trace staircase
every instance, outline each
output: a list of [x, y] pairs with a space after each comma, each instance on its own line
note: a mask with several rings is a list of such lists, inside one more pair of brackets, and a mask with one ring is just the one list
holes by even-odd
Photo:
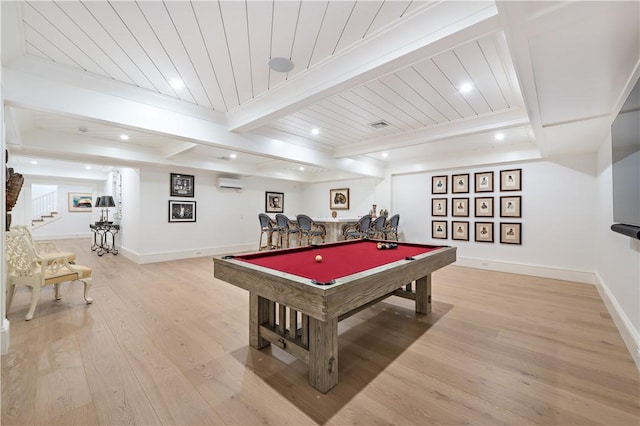
[[48, 223], [59, 219], [57, 208], [57, 193], [56, 191], [32, 199], [32, 229], [38, 228]]

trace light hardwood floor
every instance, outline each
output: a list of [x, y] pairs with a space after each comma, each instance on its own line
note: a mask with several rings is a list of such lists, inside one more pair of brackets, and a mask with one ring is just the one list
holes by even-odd
[[211, 257], [136, 266], [121, 255], [95, 256], [87, 239], [58, 241], [60, 248], [77, 253], [77, 262], [94, 268], [93, 305], [84, 305], [80, 283], [65, 284], [62, 301], [53, 301], [53, 289], [44, 289], [33, 320], [24, 322], [30, 295], [26, 288], [19, 288], [9, 313], [12, 334], [9, 354], [2, 357], [2, 425], [100, 424], [105, 425], [313, 424], [522, 425], [640, 425], [640, 375], [594, 286], [450, 266], [433, 275], [433, 314], [415, 315], [410, 301], [393, 297], [339, 323], [339, 385], [325, 395], [308, 385], [306, 364], [273, 347], [258, 352], [248, 346], [248, 293], [214, 278]]

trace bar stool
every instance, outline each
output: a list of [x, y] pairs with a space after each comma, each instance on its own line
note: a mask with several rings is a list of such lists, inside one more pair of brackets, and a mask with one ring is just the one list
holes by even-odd
[[293, 234], [298, 234], [299, 232], [297, 225], [292, 222], [286, 215], [282, 214], [276, 214], [275, 217], [276, 221], [277, 235], [277, 245], [280, 249], [284, 247], [284, 243], [286, 240], [286, 248], [290, 247], [290, 236]]
[[306, 238], [306, 245], [310, 245], [315, 237], [321, 238], [323, 244], [325, 241], [326, 233], [326, 229], [323, 225], [315, 223], [309, 216], [302, 214], [297, 215], [297, 220], [299, 232], [299, 240], [301, 245], [303, 238]]
[[[265, 249], [269, 250], [275, 247], [272, 242], [273, 233], [277, 231], [274, 221], [266, 214], [262, 213], [258, 215], [260, 226], [260, 235], [258, 251]], [[266, 235], [266, 242], [263, 247], [262, 242], [263, 235]]]

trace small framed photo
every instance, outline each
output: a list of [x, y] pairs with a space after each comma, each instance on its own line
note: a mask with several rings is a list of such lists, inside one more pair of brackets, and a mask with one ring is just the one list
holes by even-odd
[[194, 197], [194, 176], [190, 175], [171, 173], [170, 176], [170, 196], [185, 197]]
[[494, 238], [493, 223], [491, 222], [475, 222], [475, 242], [485, 242], [492, 243], [494, 242]]
[[283, 213], [284, 209], [284, 193], [276, 192], [265, 192], [265, 213]]
[[447, 239], [447, 221], [438, 221], [434, 220], [433, 222], [432, 220], [432, 238], [437, 239]]
[[493, 170], [488, 172], [480, 172], [474, 174], [475, 180], [475, 184], [474, 188], [476, 193], [481, 192], [493, 192], [494, 189], [493, 184], [493, 178], [494, 174]]
[[432, 201], [432, 216], [447, 216], [447, 198], [433, 198]]
[[196, 201], [169, 200], [169, 222], [196, 222]]
[[457, 217], [469, 217], [469, 198], [452, 198], [452, 216]]
[[461, 174], [457, 175], [452, 175], [452, 193], [469, 193], [469, 174]]
[[512, 244], [521, 245], [521, 223], [506, 223], [500, 222], [500, 243], [505, 244]]
[[452, 240], [458, 240], [469, 241], [469, 222], [465, 221], [452, 221]]
[[341, 189], [330, 189], [330, 210], [349, 210], [349, 188], [343, 188]]
[[494, 197], [475, 197], [475, 217], [494, 217]]
[[521, 196], [500, 196], [500, 217], [506, 217], [521, 218]]
[[446, 194], [447, 192], [447, 177], [446, 175], [444, 176], [433, 176], [432, 179], [432, 194]]
[[92, 193], [86, 193], [68, 192], [68, 212], [91, 212], [93, 206], [92, 197]]
[[514, 169], [512, 170], [504, 170], [500, 171], [500, 191], [520, 191], [522, 187], [522, 169]]

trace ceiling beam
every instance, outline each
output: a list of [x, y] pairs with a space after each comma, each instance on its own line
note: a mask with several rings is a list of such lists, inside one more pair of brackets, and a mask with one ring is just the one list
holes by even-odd
[[[276, 119], [292, 113], [308, 105], [383, 76], [469, 41], [500, 30], [501, 24], [493, 1], [478, 1], [476, 2], [437, 2], [418, 13], [404, 18], [395, 25], [352, 48], [330, 58], [322, 64], [296, 75], [283, 84], [272, 89], [265, 95], [257, 98], [228, 114], [230, 129], [237, 132], [247, 132]], [[432, 29], [426, 35], [424, 29]]]

